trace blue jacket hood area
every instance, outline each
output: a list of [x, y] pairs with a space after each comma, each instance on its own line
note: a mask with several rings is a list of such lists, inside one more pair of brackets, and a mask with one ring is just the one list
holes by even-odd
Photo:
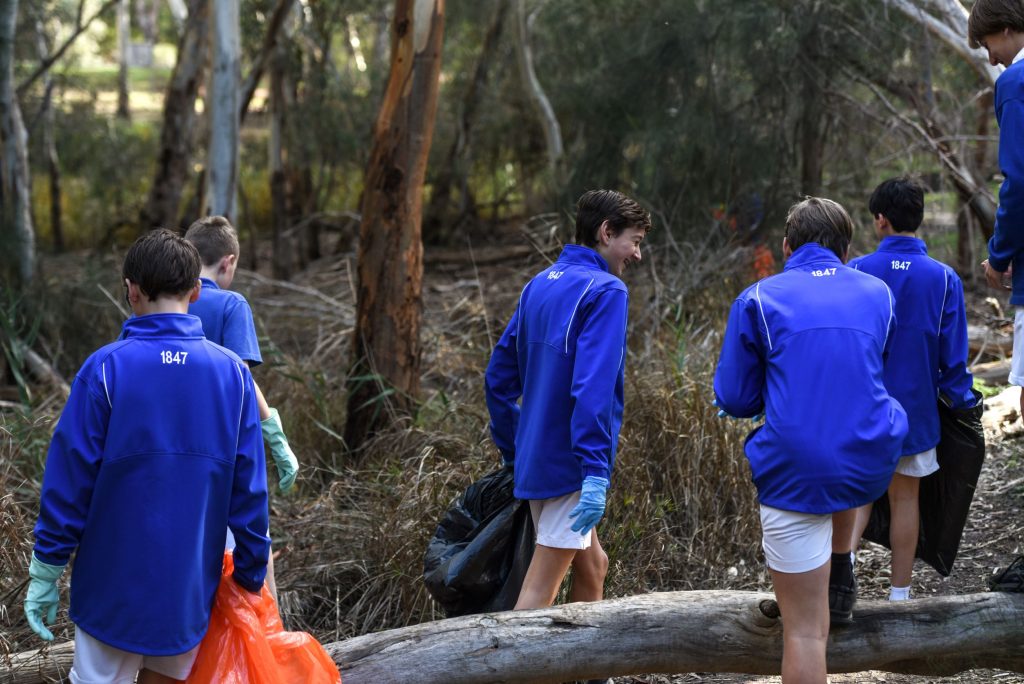
[[1011, 304], [1024, 307], [1024, 62], [1017, 62], [1006, 69], [998, 78], [995, 85], [995, 112], [1000, 131], [999, 135], [998, 160], [1004, 180], [999, 191], [999, 204], [997, 209], [994, 232], [988, 243], [989, 261], [994, 270], [1004, 272], [1013, 265]]
[[35, 528], [35, 554], [44, 564], [63, 565], [76, 553], [71, 582], [70, 616], [76, 626], [106, 644], [134, 653], [161, 656], [186, 652], [198, 643], [206, 632], [221, 570], [227, 527], [235, 534], [235, 581], [254, 592], [263, 584], [269, 549], [267, 488], [263, 444], [252, 378], [247, 367], [235, 354], [204, 339], [199, 319], [186, 314], [156, 314], [129, 319], [124, 325], [123, 338], [92, 353], [78, 373], [49, 447], [42, 487], [39, 518]]
[[841, 511], [874, 501], [886, 491], [896, 466], [907, 429], [906, 413], [887, 392], [883, 380], [883, 360], [896, 325], [891, 292], [881, 280], [844, 266], [834, 253], [813, 242], [799, 247], [787, 261], [783, 272], [750, 286], [733, 302], [714, 379], [715, 396], [720, 407], [734, 417], [765, 416], [765, 423], [750, 434], [744, 444], [761, 504], [781, 509], [819, 514]]
[[885, 366], [885, 386], [908, 413], [909, 431], [902, 448], [902, 455], [912, 455], [934, 448], [939, 443], [940, 429], [937, 402], [940, 391], [956, 409], [974, 406], [975, 400], [972, 390], [973, 378], [967, 369], [968, 355], [967, 325], [962, 282], [952, 268], [928, 256], [926, 244], [920, 239], [906, 235], [895, 235], [883, 238], [876, 252], [851, 261], [850, 267], [878, 277], [889, 285], [895, 299], [897, 326]]
[[594, 249], [567, 244], [556, 262], [533, 278], [523, 290], [516, 310], [493, 352], [484, 378], [493, 439], [506, 461], [515, 462], [515, 497], [522, 499], [546, 499], [580, 490], [585, 476], [611, 477], [622, 420], [628, 298], [626, 284], [609, 272], [607, 263]]

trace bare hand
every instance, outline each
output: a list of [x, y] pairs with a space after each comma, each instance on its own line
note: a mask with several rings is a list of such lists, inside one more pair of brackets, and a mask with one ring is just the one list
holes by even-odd
[[1013, 289], [1007, 284], [1005, 279], [1012, 276], [1012, 265], [1004, 272], [996, 271], [990, 264], [987, 258], [982, 264], [988, 285], [994, 289], [1007, 290]]

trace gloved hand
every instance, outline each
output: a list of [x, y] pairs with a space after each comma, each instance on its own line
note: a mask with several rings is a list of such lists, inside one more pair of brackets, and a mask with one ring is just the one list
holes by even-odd
[[284, 433], [279, 414], [276, 408], [271, 408], [269, 417], [261, 422], [262, 433], [265, 440], [270, 447], [270, 451], [278, 471], [280, 488], [282, 492], [288, 491], [293, 485], [297, 476], [299, 464], [292, 450]]
[[30, 628], [41, 638], [46, 641], [53, 641], [54, 636], [44, 625], [44, 615], [46, 623], [51, 624], [55, 623], [59, 600], [59, 593], [57, 582], [66, 566], [55, 566], [46, 564], [38, 560], [33, 553], [29, 569], [30, 581], [24, 606]]
[[589, 533], [603, 517], [606, 505], [606, 490], [610, 484], [608, 479], [596, 476], [586, 476], [583, 482], [579, 504], [569, 513], [569, 518], [576, 518], [570, 530], [584, 534]]

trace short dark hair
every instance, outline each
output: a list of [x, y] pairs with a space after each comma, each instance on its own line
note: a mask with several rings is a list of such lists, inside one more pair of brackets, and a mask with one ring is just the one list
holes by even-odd
[[199, 254], [195, 246], [178, 235], [166, 229], [157, 229], [140, 236], [127, 251], [123, 264], [122, 277], [137, 285], [151, 301], [156, 301], [161, 295], [180, 296], [188, 292], [196, 285], [201, 269]]
[[976, 49], [981, 47], [981, 42], [985, 37], [1008, 28], [1017, 32], [1024, 32], [1024, 4], [1019, 0], [976, 0], [971, 9], [968, 20], [968, 40], [970, 47]]
[[831, 199], [812, 197], [808, 197], [789, 208], [786, 220], [785, 235], [788, 246], [793, 251], [807, 243], [814, 242], [834, 252], [840, 259], [844, 258], [852, 239], [853, 224], [849, 215], [841, 205]]
[[576, 244], [592, 248], [598, 244], [597, 232], [602, 223], [607, 220], [612, 231], [616, 236], [629, 227], [635, 227], [648, 232], [651, 228], [650, 214], [636, 201], [619, 192], [612, 190], [592, 190], [583, 194], [577, 202], [576, 227]]
[[214, 265], [227, 255], [240, 255], [240, 248], [236, 230], [225, 216], [208, 216], [199, 219], [191, 224], [185, 235], [185, 239], [194, 244], [199, 252], [204, 266]]
[[873, 216], [882, 215], [887, 219], [895, 232], [915, 232], [922, 223], [924, 212], [924, 188], [912, 179], [906, 176], [886, 180], [876, 187], [869, 200], [869, 210]]

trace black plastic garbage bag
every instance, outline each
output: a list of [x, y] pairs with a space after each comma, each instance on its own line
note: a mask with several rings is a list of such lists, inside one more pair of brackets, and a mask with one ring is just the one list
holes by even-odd
[[438, 526], [424, 556], [424, 579], [428, 590], [449, 617], [477, 613], [509, 610], [514, 607], [534, 549], [534, 531], [528, 502], [515, 499], [513, 495], [514, 478], [512, 468], [503, 468], [476, 481], [455, 501]]
[[[953, 409], [940, 399], [938, 404], [941, 430], [940, 442], [937, 446], [938, 471], [921, 479], [919, 496], [920, 526], [916, 556], [931, 566], [943, 577], [951, 573], [985, 456], [985, 441], [981, 418], [984, 409], [980, 394], [976, 392], [977, 404], [970, 409]], [[883, 496], [874, 503], [869, 523], [862, 537], [868, 540], [889, 547], [890, 510], [887, 495]]]

